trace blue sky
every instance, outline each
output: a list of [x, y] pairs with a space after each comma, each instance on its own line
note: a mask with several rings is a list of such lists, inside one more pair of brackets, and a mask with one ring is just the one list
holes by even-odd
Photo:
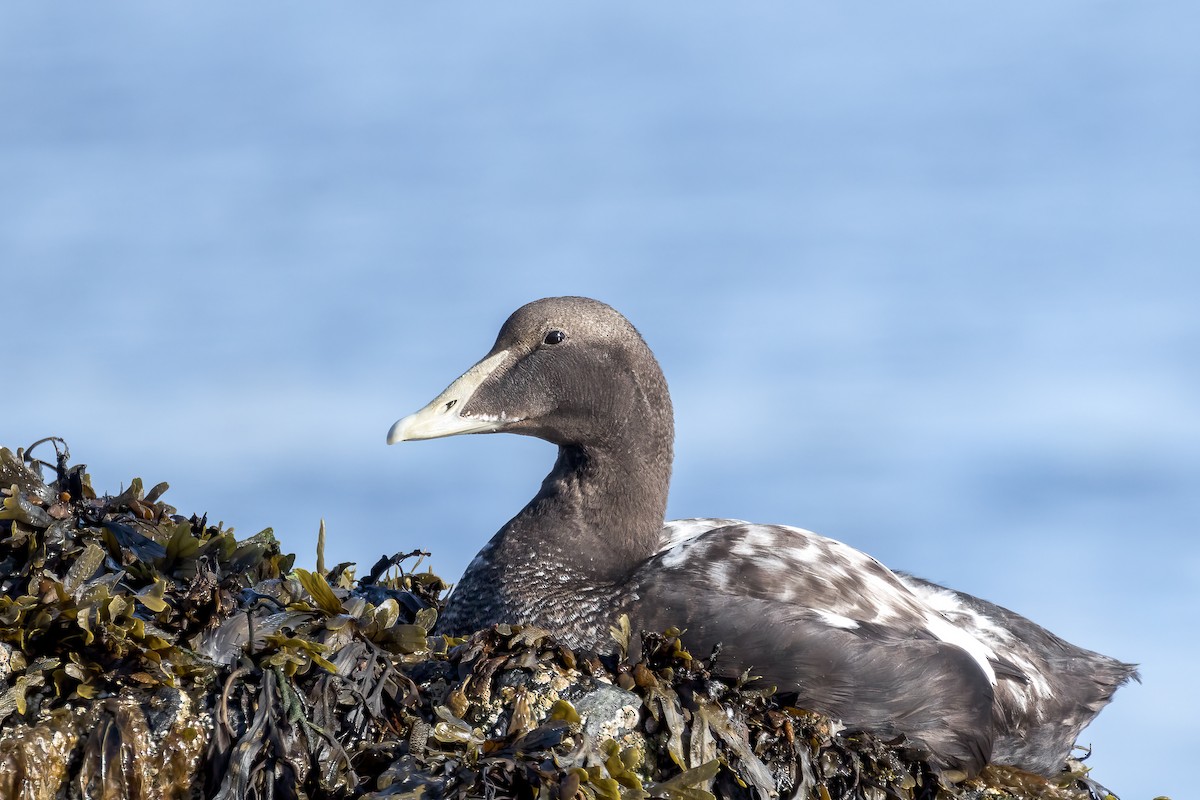
[[369, 564], [382, 553], [426, 546], [440, 575], [453, 580], [476, 550], [533, 492], [554, 457], [548, 444], [516, 437], [474, 437], [385, 448], [389, 424], [425, 403], [487, 350], [507, 313], [536, 296], [591, 294], [623, 310], [655, 349], [671, 383], [679, 423], [671, 516], [729, 516], [800, 525], [848, 542], [889, 563], [1022, 611], [1073, 641], [1143, 664], [1144, 685], [1125, 688], [1082, 740], [1095, 746], [1094, 775], [1128, 798], [1184, 794], [1194, 730], [1194, 621], [1200, 609], [1200, 372], [1200, 106], [1200, 16], [1190, 5], [1071, 2], [988, 6], [922, 2], [883, 9], [770, 3], [734, 10], [710, 4], [492, 4], [463, 9], [370, 2], [335, 8], [285, 3], [87, 6], [8, 5], [0, 11], [0, 287], [5, 309], [4, 446], [61, 434], [101, 488], [115, 491], [134, 476], [173, 483], [167, 500], [252, 533], [269, 525], [310, 564], [320, 518], [330, 525], [329, 558]]

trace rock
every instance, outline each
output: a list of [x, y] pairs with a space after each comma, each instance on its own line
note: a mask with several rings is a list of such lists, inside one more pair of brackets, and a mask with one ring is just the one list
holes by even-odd
[[582, 720], [582, 731], [594, 740], [612, 739], [628, 747], [627, 737], [639, 730], [641, 724], [642, 698], [635, 694], [608, 683], [596, 682], [589, 688], [576, 687], [563, 693], [563, 698], [571, 703]]

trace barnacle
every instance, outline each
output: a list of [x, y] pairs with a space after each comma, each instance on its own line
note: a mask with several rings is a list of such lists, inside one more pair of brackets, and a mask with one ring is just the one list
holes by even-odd
[[[72, 465], [62, 440], [46, 439], [25, 450], [0, 449], [0, 797], [196, 798], [516, 798], [604, 800], [751, 798], [1027, 798], [1081, 800], [1093, 795], [1082, 773], [1051, 781], [993, 768], [971, 781], [947, 786], [929, 767], [871, 736], [839, 734], [829, 720], [787, 705], [748, 675], [728, 686], [711, 675], [713, 657], [686, 651], [682, 631], [638, 632], [623, 617], [612, 627], [616, 657], [573, 651], [534, 626], [500, 625], [462, 640], [432, 635], [447, 584], [419, 564], [429, 554], [417, 549], [382, 559], [357, 581], [352, 563], [325, 570], [322, 543], [315, 570], [297, 569], [270, 529], [244, 539], [204, 515], [185, 517], [163, 502], [166, 482], [147, 490], [137, 477], [115, 496], [97, 496], [83, 465]], [[55, 449], [52, 461], [32, 456], [48, 443]]]

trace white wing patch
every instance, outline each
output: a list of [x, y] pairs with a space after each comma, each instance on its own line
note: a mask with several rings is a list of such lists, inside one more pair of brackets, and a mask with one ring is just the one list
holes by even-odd
[[850, 630], [855, 629], [859, 627], [859, 623], [853, 619], [825, 610], [818, 610], [816, 613], [821, 620], [832, 627]]
[[[723, 590], [735, 589], [739, 573], [749, 567], [771, 576], [775, 601], [805, 605], [805, 582], [811, 587], [814, 581], [844, 599], [844, 608], [810, 608], [826, 625], [851, 631], [866, 623], [887, 626], [918, 626], [937, 639], [958, 646], [972, 656], [994, 686], [997, 678], [991, 661], [997, 657], [986, 636], [975, 636], [968, 621], [951, 612], [950, 598], [936, 597], [919, 591], [871, 557], [843, 543], [793, 526], [755, 524], [733, 519], [694, 518], [667, 522], [662, 530], [659, 551], [663, 568], [682, 569], [694, 559], [714, 589]], [[788, 575], [803, 576], [804, 580], [788, 580]], [[724, 549], [723, 558], [712, 557]], [[998, 635], [989, 641], [999, 642]]]
[[678, 545], [717, 528], [748, 524], [741, 520], [709, 518], [691, 518], [679, 520], [667, 521], [661, 532], [660, 545], [657, 551], [661, 553]]
[[1032, 697], [1035, 702], [1053, 697], [1054, 691], [1047, 680], [1044, 671], [1045, 667], [1036, 663], [1033, 651], [1008, 628], [996, 620], [965, 603], [955, 591], [911, 579], [905, 575], [898, 575], [902, 582], [920, 598], [958, 628], [969, 630], [972, 634], [990, 647], [1024, 674], [1026, 684], [1007, 682], [1003, 685], [1013, 704], [1025, 712]]

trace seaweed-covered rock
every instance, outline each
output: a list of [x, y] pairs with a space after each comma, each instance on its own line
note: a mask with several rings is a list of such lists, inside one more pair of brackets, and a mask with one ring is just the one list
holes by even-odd
[[[638, 652], [637, 660], [573, 652], [536, 627], [498, 626], [462, 640], [431, 636], [446, 585], [429, 571], [418, 572], [421, 551], [385, 558], [357, 581], [350, 564], [301, 570], [268, 530], [242, 540], [202, 516], [183, 516], [162, 501], [165, 482], [147, 491], [138, 478], [116, 496], [96, 494], [82, 465], [71, 465], [65, 443], [48, 438], [25, 450], [0, 450], [0, 798], [45, 798], [527, 798], [605, 800], [748, 798], [1089, 798], [1100, 790], [1079, 771], [1052, 781], [997, 768], [953, 786], [895, 744], [839, 729], [827, 719], [786, 705], [750, 680], [727, 686], [683, 647], [679, 631], [632, 633], [625, 620], [612, 631], [622, 653]], [[52, 445], [52, 463], [33, 456]]]

